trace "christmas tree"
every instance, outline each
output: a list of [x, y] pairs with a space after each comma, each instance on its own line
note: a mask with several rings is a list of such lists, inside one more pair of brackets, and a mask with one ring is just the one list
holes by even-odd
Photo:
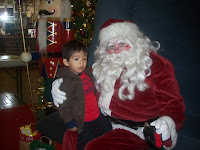
[[75, 38], [81, 41], [88, 47], [90, 42], [91, 42], [94, 31], [94, 24], [95, 12], [97, 1], [98, 0], [70, 0], [72, 7], [72, 18], [74, 33]]
[[37, 117], [39, 120], [43, 118], [44, 116], [45, 118], [46, 113], [46, 111], [45, 113], [46, 107], [44, 101], [44, 93], [45, 89], [44, 85], [44, 81], [43, 77], [40, 77], [38, 80], [38, 81], [40, 84], [38, 88], [33, 90], [35, 91], [33, 92], [36, 92], [38, 97], [38, 99], [35, 106], [35, 110], [33, 111], [36, 111], [37, 115]]

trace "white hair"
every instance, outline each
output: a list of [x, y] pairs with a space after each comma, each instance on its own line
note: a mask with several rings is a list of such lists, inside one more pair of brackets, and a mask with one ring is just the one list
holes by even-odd
[[103, 43], [96, 49], [95, 54], [95, 58], [96, 60], [93, 66], [93, 73], [96, 80], [96, 86], [97, 90], [101, 92], [103, 95], [110, 91], [114, 88], [116, 80], [120, 80], [121, 87], [119, 87], [118, 95], [121, 100], [126, 100], [126, 99], [130, 100], [134, 99], [135, 95], [135, 89], [143, 92], [149, 87], [145, 82], [146, 78], [152, 73], [150, 68], [152, 64], [152, 60], [149, 55], [152, 50], [158, 50], [160, 46], [158, 42], [155, 42], [159, 45], [156, 47], [154, 46], [148, 37], [144, 35], [140, 32], [140, 34], [133, 36], [138, 36], [132, 40], [131, 36], [127, 36], [119, 37], [126, 41], [131, 47], [128, 51], [123, 51], [118, 54], [110, 54], [106, 51], [107, 45], [109, 41]]
[[39, 44], [39, 52], [41, 53], [46, 52], [47, 44], [46, 40], [47, 32], [46, 34], [47, 30], [46, 32], [46, 26], [47, 18], [43, 18], [39, 20], [38, 23], [38, 34], [37, 41]]

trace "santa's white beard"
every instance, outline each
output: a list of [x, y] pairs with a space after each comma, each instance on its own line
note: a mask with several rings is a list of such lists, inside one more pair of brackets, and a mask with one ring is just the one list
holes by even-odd
[[[130, 49], [129, 51], [122, 51], [121, 53], [117, 54], [110, 54], [106, 52], [103, 54], [98, 58], [93, 66], [93, 73], [95, 77], [96, 81], [96, 88], [101, 92], [101, 96], [106, 95], [109, 91], [113, 91], [116, 80], [120, 78], [120, 82], [121, 86], [118, 92], [119, 98], [122, 100], [133, 100], [135, 95], [135, 88], [136, 88], [140, 91], [145, 91], [148, 87], [148, 86], [145, 82], [146, 77], [151, 74], [150, 73], [150, 67], [152, 63], [152, 61], [147, 52], [142, 55], [138, 55], [135, 51]], [[128, 90], [128, 94], [124, 95], [124, 91], [126, 89]]]
[[46, 52], [47, 42], [46, 44], [47, 40], [46, 42], [47, 38], [46, 40], [47, 37], [46, 24], [47, 19], [46, 18], [44, 19], [40, 19], [38, 23], [38, 38], [37, 38], [39, 46], [39, 52], [41, 53]]

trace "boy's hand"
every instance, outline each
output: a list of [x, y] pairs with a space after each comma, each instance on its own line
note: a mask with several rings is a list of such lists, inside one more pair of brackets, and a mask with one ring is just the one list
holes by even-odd
[[77, 131], [77, 127], [74, 127], [67, 130], [73, 131]]

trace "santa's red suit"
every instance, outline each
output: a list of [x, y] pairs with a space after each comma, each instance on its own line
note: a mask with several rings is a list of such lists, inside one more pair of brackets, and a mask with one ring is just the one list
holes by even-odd
[[[145, 92], [140, 92], [136, 89], [134, 100], [127, 100], [123, 101], [119, 99], [118, 92], [120, 86], [120, 79], [116, 80], [114, 93], [111, 98], [103, 99], [101, 108], [104, 110], [108, 105], [109, 109], [104, 111], [110, 111], [111, 116], [122, 119], [131, 120], [138, 122], [143, 122], [150, 119], [161, 117], [170, 124], [171, 136], [171, 141], [169, 140], [165, 142], [168, 147], [174, 147], [176, 143], [177, 137], [177, 133], [181, 128], [183, 124], [185, 117], [184, 112], [185, 108], [183, 100], [181, 95], [179, 91], [179, 87], [177, 81], [175, 77], [173, 65], [166, 59], [153, 52], [149, 55], [153, 61], [151, 68], [151, 75], [147, 78], [145, 82], [150, 86]], [[116, 150], [135, 149], [147, 149], [148, 146], [144, 140], [144, 137], [141, 129], [136, 130], [120, 125], [112, 125], [116, 129], [90, 142], [87, 146], [86, 150], [93, 149], [97, 150], [110, 149]], [[110, 103], [106, 102], [110, 101]]]
[[[167, 139], [163, 140], [164, 149], [171, 149], [175, 147], [178, 138], [177, 133], [181, 128], [184, 122], [185, 116], [184, 112], [185, 108], [184, 102], [180, 92], [178, 83], [175, 77], [175, 73], [174, 68], [171, 62], [153, 51], [154, 47], [148, 37], [143, 35], [135, 24], [131, 22], [118, 19], [109, 19], [101, 28], [99, 37], [100, 41], [100, 45], [95, 52], [96, 59], [93, 68], [93, 73], [97, 83], [97, 88], [99, 91], [99, 106], [102, 112], [106, 115], [120, 119], [127, 120], [131, 120], [137, 122], [144, 122], [151, 119], [156, 120], [160, 120], [169, 129], [165, 130], [170, 134]], [[145, 141], [143, 131], [143, 127], [139, 127], [135, 130], [119, 123], [112, 123], [113, 130], [91, 141], [86, 145], [85, 150], [131, 150], [135, 149], [140, 150], [145, 150], [149, 147]], [[73, 140], [72, 134], [65, 134], [65, 138]], [[126, 55], [121, 55], [122, 52]], [[134, 82], [137, 84], [132, 84]]]

